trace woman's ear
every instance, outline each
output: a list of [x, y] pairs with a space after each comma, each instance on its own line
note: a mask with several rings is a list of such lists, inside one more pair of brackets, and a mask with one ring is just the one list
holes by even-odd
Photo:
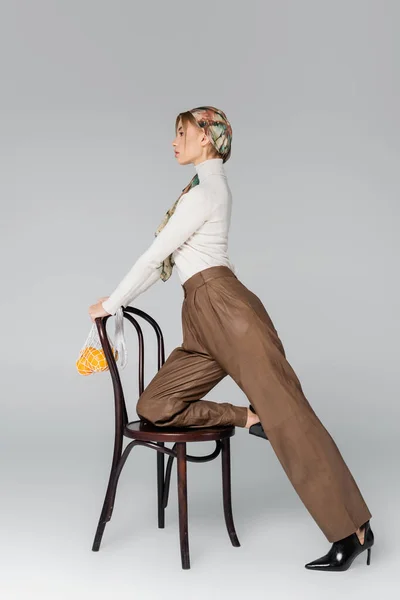
[[210, 141], [208, 137], [203, 130], [202, 135], [200, 141], [201, 145], [204, 146], [205, 146], [210, 143]]

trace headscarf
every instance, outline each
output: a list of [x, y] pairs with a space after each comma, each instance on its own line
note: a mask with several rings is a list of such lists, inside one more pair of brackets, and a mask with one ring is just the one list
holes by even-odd
[[[204, 129], [204, 131], [211, 143], [218, 152], [224, 163], [230, 158], [231, 152], [232, 128], [224, 112], [221, 110], [211, 106], [202, 106], [189, 110], [196, 119], [198, 125]], [[199, 184], [199, 178], [197, 172], [192, 179], [183, 190], [178, 198], [166, 213], [155, 233], [156, 237], [167, 223], [169, 219], [174, 213], [181, 196], [188, 192], [191, 188]], [[168, 280], [172, 273], [173, 266], [175, 264], [171, 253], [160, 265], [161, 267], [160, 278], [164, 281]]]

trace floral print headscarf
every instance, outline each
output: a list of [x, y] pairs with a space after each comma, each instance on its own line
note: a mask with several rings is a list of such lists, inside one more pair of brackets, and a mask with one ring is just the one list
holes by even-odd
[[[195, 118], [199, 126], [203, 128], [207, 136], [214, 147], [218, 152], [224, 163], [230, 158], [231, 152], [232, 128], [224, 112], [221, 110], [211, 106], [203, 106], [195, 108], [189, 110]], [[197, 173], [182, 191], [179, 197], [172, 206], [166, 213], [155, 233], [156, 237], [167, 223], [169, 219], [175, 211], [175, 209], [182, 195], [186, 193], [193, 187], [199, 184], [198, 174]], [[161, 264], [160, 278], [164, 281], [168, 280], [172, 273], [173, 266], [175, 264], [171, 253]]]

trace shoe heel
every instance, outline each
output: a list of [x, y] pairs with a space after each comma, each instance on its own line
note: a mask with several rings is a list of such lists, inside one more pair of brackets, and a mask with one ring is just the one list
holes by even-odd
[[367, 557], [367, 565], [370, 565], [371, 552], [371, 548], [369, 548], [367, 552], [368, 552]]

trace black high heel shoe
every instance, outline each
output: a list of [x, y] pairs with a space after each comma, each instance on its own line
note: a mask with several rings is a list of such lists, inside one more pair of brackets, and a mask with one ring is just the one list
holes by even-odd
[[374, 537], [369, 520], [361, 527], [364, 528], [364, 543], [362, 544], [355, 532], [344, 538], [333, 543], [331, 548], [327, 554], [305, 565], [305, 568], [309, 569], [331, 571], [344, 571], [348, 569], [356, 557], [365, 550], [368, 550], [367, 565], [370, 565], [371, 548], [374, 543]]
[[[265, 439], [268, 439], [262, 426], [261, 421], [250, 426], [249, 430], [249, 434], [252, 434]], [[256, 414], [256, 412], [250, 403], [249, 407], [251, 411], [255, 414]]]

